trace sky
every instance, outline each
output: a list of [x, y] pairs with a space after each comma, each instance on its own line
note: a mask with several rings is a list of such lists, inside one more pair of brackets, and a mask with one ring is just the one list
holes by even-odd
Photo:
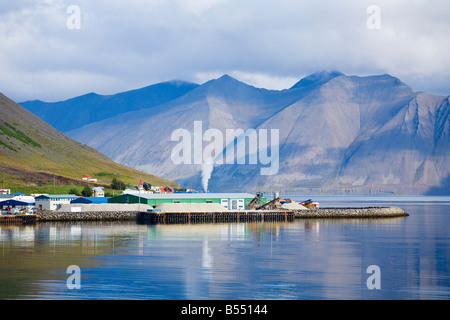
[[263, 88], [280, 90], [289, 88], [303, 77], [321, 70], [336, 70], [348, 75], [364, 76], [390, 73], [416, 90], [450, 96], [450, 2], [446, 0], [318, 0], [312, 1], [290, 0], [60, 0], [0, 0], [0, 92], [17, 102], [37, 99], [50, 102], [64, 100], [91, 92], [107, 95], [143, 87], [164, 81], [183, 80], [200, 84], [227, 74], [248, 84]]

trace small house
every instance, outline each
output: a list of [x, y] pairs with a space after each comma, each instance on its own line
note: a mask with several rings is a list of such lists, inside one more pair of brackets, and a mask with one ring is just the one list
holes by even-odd
[[83, 176], [82, 180], [88, 181], [91, 182], [98, 182], [98, 179], [93, 178], [89, 175], [84, 175], [86, 176]]
[[93, 196], [98, 198], [99, 197], [105, 197], [105, 193], [103, 188], [99, 187], [94, 187], [93, 190]]

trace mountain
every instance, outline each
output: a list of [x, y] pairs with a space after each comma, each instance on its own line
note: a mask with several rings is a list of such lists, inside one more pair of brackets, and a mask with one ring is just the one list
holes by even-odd
[[[337, 71], [324, 71], [307, 76], [287, 90], [267, 90], [250, 86], [226, 75], [197, 87], [178, 98], [152, 109], [143, 109], [122, 114], [67, 132], [72, 138], [99, 150], [118, 162], [131, 167], [177, 181], [183, 185], [203, 189], [206, 182], [210, 191], [261, 190], [294, 190], [308, 192], [356, 194], [447, 194], [450, 189], [450, 150], [449, 98], [416, 91], [398, 79], [389, 75], [360, 76], [348, 76]], [[242, 140], [245, 135], [229, 142], [229, 149], [236, 147], [234, 158], [222, 164], [217, 162], [208, 168], [195, 161], [209, 145], [210, 141], [204, 141], [201, 149], [196, 148], [195, 122], [201, 135], [207, 131], [219, 140], [223, 138], [222, 148], [226, 147], [226, 132], [231, 129], [242, 129], [249, 137]], [[190, 151], [173, 154], [185, 140], [180, 136], [173, 138], [174, 133], [189, 133]], [[238, 141], [246, 142], [245, 157], [236, 158]], [[274, 157], [269, 157], [271, 145], [261, 146], [265, 134], [269, 142], [273, 138]], [[178, 165], [180, 157], [189, 158], [193, 161]], [[269, 175], [262, 173], [264, 168], [274, 170]], [[274, 161], [279, 151], [279, 162]]]
[[323, 84], [337, 77], [345, 75], [338, 71], [322, 71], [310, 75], [302, 79], [293, 86], [290, 88], [293, 89], [302, 88], [311, 86], [315, 86]]
[[29, 101], [18, 103], [51, 125], [58, 130], [65, 133], [90, 123], [97, 122], [119, 114], [135, 110], [155, 108], [162, 104], [177, 98], [185, 94], [199, 85], [182, 81], [171, 81], [156, 84], [139, 89], [133, 90], [112, 95], [99, 95], [95, 93], [91, 93], [78, 97], [64, 101], [51, 103], [38, 100]]
[[178, 184], [155, 176], [132, 169], [114, 162], [103, 154], [92, 148], [75, 141], [58, 131], [24, 108], [0, 93], [0, 173], [4, 187], [19, 186], [37, 186], [57, 183], [63, 185], [83, 185], [81, 178], [86, 174], [98, 179], [98, 185], [110, 185], [113, 177], [136, 186], [140, 178], [151, 184], [177, 186]]

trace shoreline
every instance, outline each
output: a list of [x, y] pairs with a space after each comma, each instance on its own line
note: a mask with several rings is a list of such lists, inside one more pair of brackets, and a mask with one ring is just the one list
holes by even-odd
[[405, 217], [410, 215], [398, 207], [390, 206], [388, 207], [360, 207], [338, 208], [320, 208], [313, 210], [295, 210], [294, 214], [295, 218], [299, 219], [308, 218], [374, 218], [384, 218]]
[[[269, 217], [268, 213], [278, 212], [282, 215], [289, 213], [294, 219], [329, 218], [368, 218], [372, 219], [379, 218], [384, 218], [405, 217], [410, 215], [398, 207], [352, 207], [350, 208], [322, 208], [307, 210], [274, 210], [270, 211], [258, 210], [251, 211], [252, 216], [259, 215]], [[60, 212], [42, 211], [37, 213], [37, 222], [54, 221], [115, 221], [146, 220], [141, 218], [144, 212], [128, 211], [130, 212], [107, 212], [103, 211], [99, 212]], [[213, 216], [213, 213], [196, 213], [192, 212], [191, 214], [200, 214]], [[242, 211], [243, 216], [250, 211]], [[187, 214], [179, 212], [178, 215]], [[159, 213], [159, 215], [164, 215], [164, 213]], [[169, 213], [173, 215], [178, 213]], [[230, 215], [234, 213], [229, 212]]]

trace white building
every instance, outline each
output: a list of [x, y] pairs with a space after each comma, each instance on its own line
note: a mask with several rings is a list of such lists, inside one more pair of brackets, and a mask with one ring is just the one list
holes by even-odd
[[22, 193], [15, 193], [11, 194], [0, 194], [0, 201], [13, 200], [25, 202], [29, 203], [34, 202], [34, 197], [28, 194]]
[[152, 190], [157, 193], [161, 193], [161, 189], [163, 189], [163, 187], [159, 186], [151, 186], [151, 190]]
[[70, 204], [71, 201], [78, 198], [77, 196], [73, 195], [43, 195], [35, 198], [35, 203], [37, 208], [41, 210], [52, 210], [50, 211], [57, 210], [61, 205], [66, 204]]
[[84, 176], [83, 176], [82, 180], [88, 181], [91, 182], [97, 182], [98, 180], [94, 178], [90, 177], [92, 176], [86, 175]]

